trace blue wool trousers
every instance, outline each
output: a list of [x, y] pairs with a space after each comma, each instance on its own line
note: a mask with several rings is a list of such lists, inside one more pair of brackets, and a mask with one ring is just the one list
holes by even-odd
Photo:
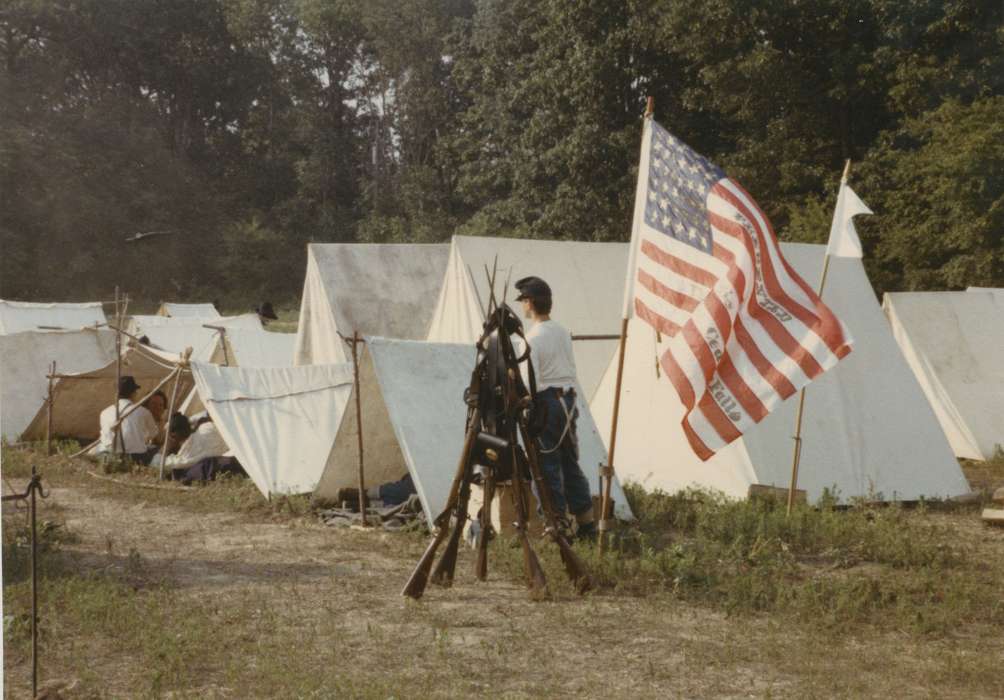
[[538, 393], [536, 399], [546, 405], [547, 423], [538, 440], [540, 468], [550, 488], [557, 517], [564, 516], [566, 509], [573, 515], [581, 515], [593, 509], [589, 484], [579, 464], [578, 446], [576, 430], [576, 421], [578, 414], [575, 404], [575, 392], [571, 390], [562, 391], [556, 388], [549, 388]]

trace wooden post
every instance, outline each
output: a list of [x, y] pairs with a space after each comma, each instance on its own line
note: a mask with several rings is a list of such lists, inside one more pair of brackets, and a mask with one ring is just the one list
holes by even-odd
[[158, 479], [163, 480], [169, 437], [169, 432], [170, 420], [173, 415], [178, 393], [181, 377], [190, 357], [192, 349], [187, 347], [174, 371], [175, 375], [174, 384], [169, 402], [167, 416], [167, 425], [161, 450], [161, 458], [159, 468]]
[[[610, 440], [607, 464], [601, 466], [600, 470], [603, 487], [601, 492], [600, 517], [597, 542], [598, 550], [601, 555], [605, 552], [606, 533], [611, 515], [609, 511], [612, 483], [615, 473], [614, 463], [621, 393], [623, 376], [623, 369], [626, 347], [629, 316], [625, 307], [619, 339], [618, 362], [613, 409], [612, 414]], [[654, 112], [654, 97], [648, 96], [644, 116], [645, 121], [651, 118]]]
[[[789, 517], [794, 504], [797, 488], [802, 442], [801, 434], [805, 399], [806, 387], [803, 387], [800, 392], [798, 408], [796, 414], [792, 470], [788, 493], [786, 512]], [[830, 260], [828, 247], [824, 257], [823, 266], [817, 292], [818, 296], [822, 299], [828, 272]], [[841, 181], [841, 188], [848, 182], [851, 164], [849, 158], [846, 162]]]
[[50, 370], [48, 376], [48, 391], [46, 403], [47, 411], [46, 449], [47, 455], [52, 456], [52, 445], [51, 441], [52, 437], [53, 411], [53, 384], [56, 373], [56, 363], [54, 360], [50, 366]]
[[354, 377], [354, 385], [358, 446], [358, 483], [361, 523], [364, 527], [368, 525], [366, 513], [367, 501], [364, 476], [364, 457], [362, 423], [361, 406], [360, 377], [358, 351], [358, 346], [360, 342], [358, 331], [354, 331], [352, 342], [352, 354]]
[[114, 454], [120, 454], [124, 452], [124, 442], [121, 430], [119, 389], [121, 384], [121, 375], [122, 365], [121, 361], [122, 347], [120, 297], [119, 287], [115, 286], [115, 293], [116, 365], [115, 400], [115, 417], [116, 421], [113, 430], [113, 435], [112, 450]]

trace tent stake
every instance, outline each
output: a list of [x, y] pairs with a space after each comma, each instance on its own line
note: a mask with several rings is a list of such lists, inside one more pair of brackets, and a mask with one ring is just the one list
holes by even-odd
[[360, 340], [358, 331], [354, 331], [352, 339], [352, 353], [354, 377], [354, 386], [357, 428], [358, 450], [358, 476], [359, 504], [361, 520], [361, 525], [365, 527], [368, 525], [366, 512], [367, 504], [364, 476], [364, 457], [360, 386], [360, 378], [358, 352], [358, 347]]
[[[786, 511], [786, 516], [790, 516], [794, 503], [797, 488], [802, 442], [801, 434], [806, 387], [803, 387], [800, 392], [798, 408], [796, 414], [796, 418], [791, 478], [788, 493]], [[823, 267], [817, 293], [821, 300], [824, 291], [830, 260], [828, 247], [824, 257]], [[851, 161], [847, 159], [841, 181], [841, 186], [847, 183], [850, 173]]]

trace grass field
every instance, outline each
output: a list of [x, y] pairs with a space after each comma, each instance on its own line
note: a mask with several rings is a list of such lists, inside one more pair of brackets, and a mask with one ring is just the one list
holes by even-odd
[[[932, 503], [911, 507], [799, 508], [790, 519], [769, 503], [734, 503], [700, 491], [672, 496], [630, 492], [638, 522], [619, 531], [612, 553], [600, 560], [590, 546], [580, 548], [598, 587], [580, 600], [564, 580], [556, 550], [543, 542], [536, 544], [548, 574], [552, 599], [533, 604], [521, 583], [521, 556], [507, 541], [494, 542], [488, 583], [474, 581], [470, 553], [463, 552], [454, 589], [431, 588], [419, 604], [398, 595], [426, 541], [425, 535], [327, 528], [311, 512], [307, 498], [281, 498], [267, 504], [248, 481], [229, 480], [194, 489], [157, 488], [148, 474], [115, 474], [116, 483], [87, 475], [87, 463], [4, 448], [3, 473], [12, 486], [22, 489], [32, 464], [37, 464], [52, 495], [41, 504], [41, 680], [71, 687], [62, 697], [278, 697], [443, 698], [489, 694], [504, 697], [792, 697], [889, 697], [994, 698], [1003, 696], [1001, 631], [1004, 627], [1004, 530], [982, 526], [978, 507]], [[26, 697], [30, 672], [25, 514], [5, 503], [3, 544], [4, 672], [6, 698]], [[966, 469], [982, 489], [1004, 484], [1004, 459]]]

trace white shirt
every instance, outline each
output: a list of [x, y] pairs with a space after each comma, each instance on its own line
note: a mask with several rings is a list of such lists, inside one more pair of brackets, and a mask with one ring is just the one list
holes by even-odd
[[531, 350], [530, 358], [534, 366], [538, 392], [551, 387], [566, 388], [574, 388], [577, 384], [577, 375], [570, 332], [552, 319], [535, 323], [525, 335]]
[[[212, 422], [206, 422], [201, 425], [182, 445], [176, 454], [168, 455], [165, 466], [171, 468], [181, 468], [195, 465], [204, 459], [223, 456], [228, 452], [229, 448]], [[158, 453], [151, 462], [151, 466], [160, 466], [160, 456]]]
[[[148, 444], [158, 435], [159, 429], [155, 420], [149, 410], [140, 405], [121, 422], [121, 431], [125, 454], [138, 454], [146, 452]], [[102, 411], [100, 415], [100, 441], [98, 452], [114, 452], [114, 432], [113, 428], [116, 418], [116, 411], [114, 403]], [[118, 402], [120, 415], [124, 414], [132, 404], [129, 400], [120, 398]]]

